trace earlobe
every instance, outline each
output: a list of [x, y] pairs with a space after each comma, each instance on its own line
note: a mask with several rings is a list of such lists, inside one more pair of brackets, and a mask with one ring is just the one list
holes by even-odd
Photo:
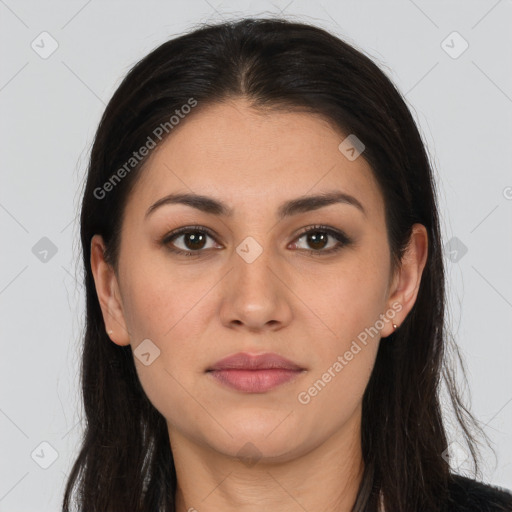
[[106, 262], [104, 257], [105, 245], [101, 235], [94, 235], [91, 240], [91, 256], [90, 263], [95, 283], [96, 291], [103, 316], [106, 332], [114, 343], [122, 346], [129, 345], [130, 340], [124, 316], [117, 278], [113, 268]]
[[388, 308], [392, 308], [397, 311], [397, 303], [401, 306], [400, 310], [382, 332], [382, 337], [387, 337], [395, 330], [391, 324], [393, 323], [399, 326], [405, 319], [416, 301], [424, 269], [426, 264], [428, 253], [428, 234], [424, 225], [420, 224], [414, 224], [408, 246], [406, 252], [403, 257], [401, 265], [393, 282], [393, 286], [391, 294], [388, 300]]

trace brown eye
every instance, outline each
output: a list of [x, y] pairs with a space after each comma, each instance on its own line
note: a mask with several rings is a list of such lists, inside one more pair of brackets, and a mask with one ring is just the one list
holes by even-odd
[[318, 250], [322, 249], [327, 245], [330, 235], [325, 233], [316, 231], [317, 232], [309, 232], [306, 236], [305, 234], [308, 245], [313, 248]]
[[183, 234], [183, 242], [187, 249], [197, 250], [204, 248], [205, 243], [207, 234], [206, 236], [204, 233], [196, 233], [192, 232]]
[[166, 245], [173, 252], [190, 256], [195, 256], [194, 252], [200, 253], [204, 249], [208, 249], [214, 247], [211, 245], [207, 247], [207, 238], [213, 238], [213, 235], [205, 228], [184, 227], [169, 234], [164, 237], [162, 244]]
[[[303, 232], [302, 234], [297, 240], [305, 239], [305, 243], [313, 249], [305, 249], [308, 253], [321, 255], [334, 253], [344, 247], [349, 245], [353, 242], [343, 233], [325, 226], [315, 226]], [[335, 239], [328, 249], [329, 239]], [[295, 242], [293, 246], [297, 247], [297, 242]]]

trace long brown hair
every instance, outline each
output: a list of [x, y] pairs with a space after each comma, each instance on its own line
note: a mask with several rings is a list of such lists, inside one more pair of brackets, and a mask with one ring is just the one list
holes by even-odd
[[[440, 404], [441, 386], [444, 382], [477, 474], [478, 458], [474, 430], [485, 436], [459, 396], [447, 347], [463, 362], [445, 327], [445, 274], [435, 184], [427, 153], [412, 115], [399, 91], [373, 61], [351, 45], [318, 27], [282, 19], [244, 19], [199, 27], [156, 48], [132, 68], [114, 94], [103, 115], [92, 147], [81, 211], [81, 238], [86, 296], [86, 320], [81, 368], [82, 390], [86, 424], [81, 449], [70, 473], [63, 501], [63, 511], [119, 511], [162, 512], [175, 510], [176, 473], [165, 419], [151, 404], [138, 381], [130, 346], [117, 346], [107, 337], [90, 265], [90, 245], [93, 234], [101, 234], [106, 242], [106, 259], [116, 268], [123, 214], [130, 192], [144, 168], [145, 158], [125, 172], [104, 195], [105, 185], [130, 158], [170, 116], [193, 98], [198, 108], [231, 97], [246, 97], [255, 108], [280, 108], [299, 109], [323, 115], [346, 133], [355, 134], [366, 146], [363, 156], [370, 164], [385, 198], [385, 219], [394, 268], [398, 267], [415, 223], [423, 223], [429, 235], [428, 256], [415, 305], [398, 330], [380, 344], [374, 369], [363, 397], [361, 441], [364, 461], [364, 474], [353, 512], [376, 510], [377, 497], [381, 491], [387, 512], [440, 511], [452, 477], [446, 455], [448, 442]], [[153, 142], [159, 143], [173, 131], [170, 126], [162, 138]]]

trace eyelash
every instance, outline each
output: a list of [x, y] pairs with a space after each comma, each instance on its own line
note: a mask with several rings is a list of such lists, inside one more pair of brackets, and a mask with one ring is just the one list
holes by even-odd
[[[338, 245], [330, 249], [326, 250], [318, 249], [320, 250], [300, 249], [313, 256], [326, 256], [335, 253], [352, 244], [352, 240], [342, 232], [323, 225], [315, 225], [301, 232], [294, 241], [298, 240], [304, 236], [312, 232], [321, 232], [331, 236], [338, 241]], [[200, 257], [204, 250], [190, 251], [186, 251], [172, 247], [169, 243], [185, 233], [196, 233], [208, 235], [216, 241], [213, 232], [209, 229], [203, 226], [186, 226], [173, 231], [165, 235], [161, 241], [161, 244], [165, 245], [170, 252], [189, 257]]]

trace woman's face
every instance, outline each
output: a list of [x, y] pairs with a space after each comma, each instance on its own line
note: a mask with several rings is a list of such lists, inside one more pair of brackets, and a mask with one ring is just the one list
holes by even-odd
[[[112, 329], [111, 340], [120, 345], [131, 344], [138, 375], [148, 398], [167, 420], [171, 441], [185, 439], [215, 452], [236, 457], [250, 453], [283, 461], [310, 451], [338, 432], [358, 432], [362, 397], [371, 374], [380, 340], [393, 332], [392, 323], [400, 324], [414, 303], [425, 256], [421, 251], [407, 272], [393, 276], [386, 232], [383, 198], [367, 161], [353, 152], [337, 148], [345, 137], [320, 117], [305, 113], [254, 112], [243, 99], [214, 105], [190, 115], [152, 155], [127, 204], [122, 230], [117, 276], [102, 261], [100, 236], [93, 239], [91, 260], [107, 329]], [[217, 361], [240, 352], [252, 354], [275, 353], [294, 363], [303, 370], [291, 373], [268, 370], [248, 382], [254, 386], [237, 390], [215, 376], [237, 375], [233, 370], [217, 373], [208, 371]], [[229, 215], [216, 206], [207, 208], [170, 201], [152, 209], [153, 205], [172, 194], [201, 195], [223, 204]], [[320, 194], [344, 193], [354, 199], [324, 204], [309, 202], [282, 210], [284, 204]], [[273, 388], [265, 388], [266, 377], [279, 374], [292, 377]], [[187, 226], [190, 232], [165, 240], [168, 233]], [[210, 234], [193, 233], [191, 226], [206, 228]], [[334, 235], [337, 231], [349, 242], [339, 242]], [[239, 385], [248, 384], [239, 371]]]

